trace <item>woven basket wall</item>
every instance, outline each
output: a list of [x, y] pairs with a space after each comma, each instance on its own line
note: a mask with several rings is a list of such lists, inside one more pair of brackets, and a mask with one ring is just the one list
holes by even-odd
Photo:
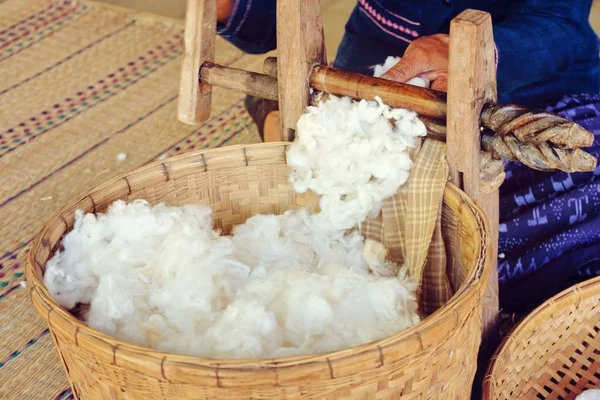
[[216, 224], [227, 231], [256, 213], [281, 213], [288, 209], [301, 206], [314, 208], [319, 201], [315, 195], [296, 195], [288, 182], [288, 168], [285, 162], [286, 143], [272, 143], [195, 152], [146, 166], [110, 181], [72, 200], [45, 225], [32, 247], [27, 273], [33, 304], [47, 322], [75, 394], [80, 399], [270, 399], [293, 398], [318, 399], [469, 399], [474, 376], [481, 329], [482, 296], [489, 273], [486, 262], [488, 234], [480, 210], [458, 189], [448, 185], [444, 195], [443, 224], [452, 282], [457, 293], [447, 304], [416, 326], [380, 341], [333, 353], [271, 360], [212, 360], [160, 353], [120, 341], [91, 329], [57, 304], [42, 284], [44, 266], [58, 246], [62, 236], [72, 227], [74, 211], [101, 212], [116, 199], [146, 199], [153, 204], [165, 202], [171, 205], [194, 203], [207, 204], [213, 208]]
[[535, 310], [518, 325], [504, 340], [490, 363], [484, 383], [484, 400], [501, 399], [522, 399], [573, 400], [586, 389], [600, 388], [600, 276], [574, 286], [550, 299]]

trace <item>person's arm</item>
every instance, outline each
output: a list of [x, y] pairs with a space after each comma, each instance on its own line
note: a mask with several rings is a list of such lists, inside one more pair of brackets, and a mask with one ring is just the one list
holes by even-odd
[[255, 54], [264, 54], [276, 48], [276, 0], [218, 0], [217, 7], [217, 12], [218, 16], [217, 33], [222, 37], [246, 53]]
[[[578, 55], [596, 51], [596, 38], [591, 32], [588, 20], [592, 0], [526, 0], [510, 13], [503, 22], [495, 23], [493, 28], [497, 54], [497, 76], [499, 93], [509, 93], [517, 88], [547, 79], [572, 65]], [[425, 77], [432, 82], [433, 89], [446, 90], [448, 62], [448, 36], [442, 34], [421, 37], [410, 44], [401, 60], [382, 76], [403, 83], [417, 76]]]
[[498, 53], [498, 67], [497, 72], [499, 92], [508, 93], [518, 88], [549, 78], [557, 73], [570, 67], [575, 61], [578, 55], [596, 51], [595, 37], [591, 34], [591, 29], [588, 21], [592, 0], [527, 0], [502, 22], [494, 25], [494, 38]]

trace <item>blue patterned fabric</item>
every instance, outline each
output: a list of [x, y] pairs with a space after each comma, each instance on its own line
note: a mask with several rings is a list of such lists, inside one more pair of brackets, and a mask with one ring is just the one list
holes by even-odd
[[[501, 188], [498, 272], [501, 286], [501, 301], [503, 308], [512, 311], [528, 308], [573, 283], [600, 274], [600, 167], [589, 173], [547, 173], [532, 170], [518, 163], [507, 163], [507, 179]], [[595, 134], [596, 139], [592, 147], [585, 150], [596, 156], [600, 157], [600, 95], [579, 95], [566, 97], [547, 110], [557, 112], [581, 125]]]

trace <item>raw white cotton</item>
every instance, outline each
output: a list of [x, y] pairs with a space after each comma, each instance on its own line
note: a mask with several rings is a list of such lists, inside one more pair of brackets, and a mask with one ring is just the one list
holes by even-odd
[[600, 389], [593, 389], [589, 390], [586, 390], [576, 397], [576, 400], [600, 400]]
[[388, 56], [384, 62], [383, 64], [379, 64], [372, 67], [374, 71], [373, 75], [375, 76], [373, 77], [379, 77], [388, 71], [396, 64], [400, 61], [401, 57]]
[[120, 162], [125, 161], [127, 158], [127, 154], [125, 153], [119, 153], [117, 156], [117, 160]]
[[77, 212], [73, 229], [63, 239], [64, 251], [57, 253], [47, 264], [44, 280], [46, 287], [63, 307], [70, 309], [80, 303], [90, 303], [86, 322], [92, 327], [126, 341], [173, 353], [216, 358], [256, 358], [318, 353], [351, 347], [383, 338], [417, 323], [415, 287], [400, 267], [385, 260], [386, 250], [380, 243], [364, 240], [358, 231], [347, 233], [324, 223], [320, 215], [311, 215], [304, 209], [279, 215], [257, 215], [235, 228], [232, 236], [221, 236], [213, 228], [210, 207], [199, 205], [172, 207], [161, 205], [151, 207], [144, 201], [128, 202], [116, 201], [105, 214], [94, 215]]
[[413, 112], [388, 108], [380, 100], [359, 102], [333, 96], [316, 107], [309, 107], [298, 122], [296, 140], [288, 149], [287, 160], [291, 168], [290, 179], [296, 191], [301, 193], [309, 189], [321, 195], [320, 212], [312, 215], [303, 209], [281, 215], [258, 215], [235, 227], [232, 236], [222, 236], [214, 230], [210, 207], [199, 205], [172, 207], [161, 205], [151, 207], [144, 201], [112, 203], [106, 214], [92, 215], [77, 211], [73, 229], [62, 241], [64, 249], [47, 262], [44, 284], [63, 307], [71, 309], [80, 304], [90, 304], [84, 320], [92, 327], [121, 339], [167, 352], [214, 358], [259, 358], [318, 353], [348, 348], [386, 337], [419, 322], [415, 294], [416, 286], [407, 276], [404, 268], [386, 260], [387, 250], [383, 244], [363, 238], [354, 228], [367, 217], [378, 215], [384, 199], [394, 194], [407, 180], [412, 163], [407, 151], [427, 132]]
[[[374, 101], [361, 100], [357, 102], [350, 99], [332, 96], [315, 107], [308, 107], [297, 123], [296, 138], [287, 151], [287, 162], [291, 169], [290, 180], [296, 192], [301, 193], [310, 190], [322, 196], [320, 201], [321, 215], [326, 223], [338, 229], [351, 229], [368, 217], [374, 217], [379, 213], [383, 200], [391, 196], [407, 181], [412, 163], [407, 150], [416, 145], [418, 138], [426, 135], [426, 129], [415, 113], [402, 109], [393, 109], [383, 104], [379, 98]], [[390, 119], [396, 120], [393, 127]]]
[[26, 281], [22, 281], [19, 283], [22, 288], [26, 288], [27, 287], [27, 283]]
[[[400, 61], [400, 57], [388, 56], [383, 64], [379, 65], [375, 65], [373, 68], [375, 77], [379, 77], [391, 69], [394, 65]], [[416, 86], [423, 87], [430, 87], [430, 81], [423, 77], [415, 77], [411, 79], [406, 83]]]

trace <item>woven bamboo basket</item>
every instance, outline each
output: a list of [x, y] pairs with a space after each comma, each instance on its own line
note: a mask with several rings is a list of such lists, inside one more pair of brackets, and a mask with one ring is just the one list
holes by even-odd
[[484, 400], [501, 399], [523, 399], [573, 400], [586, 389], [600, 388], [600, 276], [574, 286], [553, 297], [540, 306], [522, 321], [503, 341], [490, 363], [483, 386]]
[[297, 195], [288, 182], [288, 168], [285, 162], [286, 143], [269, 143], [196, 152], [148, 165], [114, 179], [72, 200], [47, 223], [36, 239], [30, 254], [27, 272], [33, 303], [48, 325], [76, 398], [89, 399], [270, 399], [293, 398], [316, 399], [469, 399], [476, 368], [476, 360], [481, 337], [482, 296], [489, 273], [486, 262], [488, 237], [482, 213], [465, 194], [449, 184], [444, 195], [443, 224], [449, 262], [450, 278], [456, 293], [448, 303], [417, 325], [383, 340], [332, 353], [276, 359], [254, 360], [214, 360], [162, 353], [120, 341], [92, 329], [57, 304], [43, 285], [44, 265], [59, 246], [61, 238], [72, 227], [75, 209], [101, 213], [115, 200], [147, 199], [152, 205], [163, 201], [170, 205], [207, 204], [213, 208], [215, 223], [226, 233], [235, 225], [258, 213], [281, 213], [288, 209], [304, 206], [314, 209], [319, 201], [315, 195]]

